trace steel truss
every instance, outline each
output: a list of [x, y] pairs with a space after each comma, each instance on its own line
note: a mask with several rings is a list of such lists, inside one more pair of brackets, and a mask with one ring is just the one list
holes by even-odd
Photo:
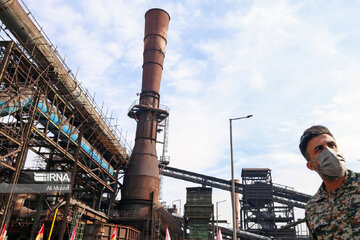
[[256, 234], [283, 239], [296, 239], [296, 233], [295, 228], [289, 228], [285, 230], [279, 231], [281, 225], [286, 225], [294, 222], [294, 214], [293, 207], [285, 205], [274, 204], [273, 195], [273, 186], [271, 174], [271, 170], [266, 168], [260, 168], [256, 169], [252, 168], [242, 169], [243, 197], [241, 201], [241, 209], [240, 213], [241, 221], [241, 228]]
[[[0, 182], [15, 184], [22, 182], [21, 174], [29, 150], [42, 158], [46, 163], [46, 169], [36, 169], [44, 170], [72, 172], [74, 177], [71, 183], [74, 191], [66, 196], [57, 194], [53, 196], [47, 195], [36, 196], [37, 207], [33, 206], [37, 211], [35, 224], [32, 225], [32, 234], [39, 223], [45, 222], [53, 212], [56, 207], [65, 206], [58, 216], [65, 220], [59, 232], [64, 232], [67, 222], [63, 215], [71, 214], [71, 204], [76, 199], [84, 203], [97, 213], [83, 216], [97, 222], [106, 222], [108, 214], [121, 185], [117, 179], [119, 170], [124, 168], [127, 163], [127, 159], [114, 153], [109, 146], [100, 131], [100, 126], [93, 122], [80, 111], [72, 105], [65, 95], [60, 93], [56, 86], [61, 79], [61, 75], [55, 71], [51, 64], [46, 65], [36, 61], [32, 51], [26, 50], [22, 44], [18, 44], [13, 41], [0, 41], [0, 96], [3, 103], [0, 108]], [[11, 216], [14, 208], [15, 194], [0, 194], [1, 218], [1, 229], [4, 224], [11, 222]], [[92, 157], [95, 149], [110, 166], [103, 165]], [[83, 144], [81, 134], [93, 148], [90, 152], [79, 146]], [[61, 125], [56, 124], [57, 120], [66, 122], [70, 132], [66, 132]], [[77, 140], [70, 137], [75, 131], [78, 135]], [[49, 114], [41, 110], [41, 106], [45, 106]], [[110, 167], [114, 168], [113, 172], [109, 171]], [[55, 197], [55, 201], [49, 201]], [[43, 209], [47, 209], [45, 215]], [[8, 233], [12, 231], [10, 226]]]

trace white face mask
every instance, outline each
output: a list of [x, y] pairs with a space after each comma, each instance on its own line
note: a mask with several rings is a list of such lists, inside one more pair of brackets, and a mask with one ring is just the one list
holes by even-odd
[[319, 164], [319, 168], [317, 170], [322, 177], [328, 180], [333, 180], [339, 177], [344, 176], [346, 169], [345, 159], [342, 154], [342, 153], [337, 151], [337, 150], [326, 147], [317, 157], [316, 160]]

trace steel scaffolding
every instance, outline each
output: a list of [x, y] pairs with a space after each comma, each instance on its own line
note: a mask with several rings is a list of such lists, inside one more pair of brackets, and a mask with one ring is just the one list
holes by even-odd
[[[69, 234], [74, 209], [82, 209], [83, 213], [78, 222], [86, 222], [94, 225], [108, 222], [109, 214], [120, 188], [118, 176], [120, 170], [124, 170], [128, 162], [128, 151], [121, 145], [121, 141], [109, 121], [82, 87], [78, 83], [43, 32], [36, 27], [30, 17], [31, 13], [26, 14], [21, 7], [10, 10], [6, 3], [0, 3], [1, 14], [0, 59], [0, 184], [34, 183], [34, 179], [29, 179], [24, 171], [25, 161], [30, 160], [33, 155], [42, 161], [44, 168], [38, 168], [33, 171], [59, 171], [72, 173], [71, 186], [71, 193], [25, 193], [19, 194], [12, 191], [8, 193], [0, 193], [0, 210], [1, 230], [6, 222], [9, 237], [16, 236], [33, 239], [35, 233], [43, 223], [48, 226], [54, 215], [55, 209], [59, 209], [57, 219], [60, 223], [52, 236], [60, 239]], [[34, 38], [29, 37], [24, 34], [22, 24], [27, 24], [27, 31], [37, 31], [38, 37]], [[11, 7], [16, 7], [20, 4], [16, 0]], [[13, 14], [21, 17], [16, 17], [12, 20]]]

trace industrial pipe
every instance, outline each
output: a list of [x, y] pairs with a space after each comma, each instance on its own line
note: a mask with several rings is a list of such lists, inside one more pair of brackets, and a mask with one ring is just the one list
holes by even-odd
[[[45, 126], [49, 123], [49, 130], [55, 135], [60, 134], [60, 138], [64, 141], [71, 141], [75, 144], [77, 144], [76, 139], [77, 141], [79, 133], [77, 129], [71, 126], [71, 125], [67, 120], [59, 118], [59, 115], [54, 107], [53, 108], [49, 107], [46, 98], [41, 98], [38, 103], [36, 114], [39, 118], [41, 124]], [[4, 97], [0, 97], [0, 116], [3, 117], [11, 114], [21, 109], [30, 107], [33, 103], [34, 98], [31, 90], [24, 89], [20, 95], [14, 96], [16, 94], [9, 94]], [[89, 142], [82, 138], [81, 144], [81, 148], [89, 155], [92, 160], [96, 162], [106, 171], [112, 176], [116, 175], [115, 174], [114, 169], [101, 155], [98, 151], [94, 149]]]
[[240, 230], [235, 231], [237, 232], [237, 236], [243, 237], [247, 239], [256, 240], [271, 240], [274, 238], [267, 237], [260, 235], [244, 231]]

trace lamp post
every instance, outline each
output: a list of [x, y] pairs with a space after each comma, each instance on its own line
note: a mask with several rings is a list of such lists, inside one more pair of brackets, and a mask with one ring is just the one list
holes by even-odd
[[233, 240], [236, 240], [237, 238], [237, 228], [236, 223], [235, 200], [235, 191], [234, 172], [233, 153], [232, 134], [232, 121], [237, 120], [248, 118], [252, 117], [254, 115], [248, 115], [244, 117], [232, 118], [229, 119], [230, 125], [230, 139], [231, 157], [231, 177], [232, 189], [231, 193], [232, 201], [232, 211], [233, 229]]
[[172, 201], [172, 204], [175, 204], [173, 203], [179, 201], [180, 202], [179, 207], [179, 215], [181, 215], [181, 199], [179, 199]]
[[218, 229], [218, 204], [226, 201], [227, 200], [224, 200], [216, 202], [216, 220], [217, 224], [216, 222], [217, 227], [216, 229], [216, 233], [217, 235], [219, 230]]

